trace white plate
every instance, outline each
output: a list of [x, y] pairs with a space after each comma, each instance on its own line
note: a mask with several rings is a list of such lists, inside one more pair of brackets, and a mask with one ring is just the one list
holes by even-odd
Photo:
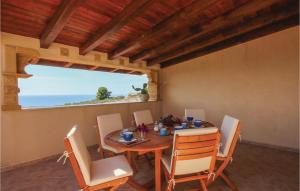
[[137, 138], [133, 138], [131, 141], [127, 141], [122, 138], [121, 139], [120, 137], [119, 142], [125, 143], [129, 143], [137, 141]]
[[177, 130], [184, 129], [182, 126], [175, 126], [174, 129]]

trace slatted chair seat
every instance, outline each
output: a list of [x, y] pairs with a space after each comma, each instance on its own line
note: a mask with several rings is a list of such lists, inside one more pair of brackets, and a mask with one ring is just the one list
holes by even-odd
[[172, 190], [176, 183], [189, 181], [196, 180], [200, 180], [201, 188], [206, 191], [206, 183], [213, 173], [215, 165], [217, 152], [219, 146], [220, 140], [220, 133], [216, 127], [209, 127], [211, 128], [190, 129], [175, 131], [174, 136], [172, 153], [171, 156], [163, 155], [161, 161], [163, 165], [164, 172], [168, 183], [166, 190]]

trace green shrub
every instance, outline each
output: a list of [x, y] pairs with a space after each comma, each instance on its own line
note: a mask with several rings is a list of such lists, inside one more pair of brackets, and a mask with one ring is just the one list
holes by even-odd
[[96, 99], [99, 100], [103, 100], [109, 98], [111, 94], [110, 90], [109, 92], [108, 89], [105, 87], [99, 87], [97, 92]]

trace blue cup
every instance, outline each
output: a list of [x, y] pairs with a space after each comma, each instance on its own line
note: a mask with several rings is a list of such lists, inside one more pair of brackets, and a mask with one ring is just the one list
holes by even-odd
[[192, 122], [194, 118], [190, 116], [187, 116], [187, 120], [190, 122]]
[[197, 128], [201, 127], [202, 123], [202, 121], [200, 120], [195, 120], [194, 122], [194, 126]]
[[161, 128], [160, 131], [160, 136], [167, 136], [168, 135], [167, 128]]
[[127, 141], [131, 141], [133, 138], [133, 132], [124, 132], [123, 135], [124, 140]]
[[188, 126], [186, 122], [184, 122], [181, 124], [182, 128], [187, 128]]

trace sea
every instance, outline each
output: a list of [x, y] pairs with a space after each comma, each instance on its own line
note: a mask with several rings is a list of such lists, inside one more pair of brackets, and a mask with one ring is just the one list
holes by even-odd
[[26, 108], [31, 107], [45, 107], [58, 106], [62, 106], [67, 103], [77, 103], [77, 102], [93, 100], [96, 98], [96, 95], [22, 95], [20, 96], [19, 97], [19, 103], [21, 106]]

